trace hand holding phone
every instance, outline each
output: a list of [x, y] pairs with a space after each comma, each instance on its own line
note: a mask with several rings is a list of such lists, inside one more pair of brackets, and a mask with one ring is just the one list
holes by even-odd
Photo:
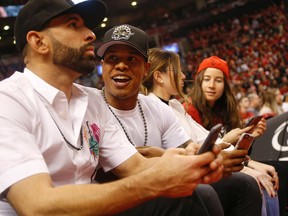
[[261, 119], [262, 119], [262, 115], [258, 116], [254, 116], [250, 118], [248, 122], [245, 126], [246, 127], [253, 125], [256, 126]]
[[203, 144], [201, 146], [197, 153], [197, 154], [201, 154], [208, 151], [211, 151], [213, 146], [214, 145], [216, 140], [217, 140], [219, 132], [221, 131], [222, 125], [223, 124], [218, 124], [213, 127], [212, 128], [209, 133]]
[[235, 146], [235, 149], [238, 149], [249, 150], [255, 138], [254, 136], [248, 133], [243, 133], [240, 137], [238, 141]]

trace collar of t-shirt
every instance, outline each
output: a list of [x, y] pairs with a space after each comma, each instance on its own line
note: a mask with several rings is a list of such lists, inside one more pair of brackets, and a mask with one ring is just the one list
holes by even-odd
[[83, 119], [88, 105], [88, 97], [85, 91], [81, 90], [77, 85], [73, 85], [72, 90], [72, 96], [68, 102], [65, 94], [61, 91], [52, 86], [43, 80], [31, 71], [25, 67], [23, 74], [29, 81], [35, 90], [45, 101], [49, 106], [53, 107], [53, 110], [57, 111], [57, 114], [55, 112], [49, 113], [55, 117], [56, 114], [60, 119], [62, 123], [67, 126], [70, 125], [71, 129], [73, 130], [73, 134], [79, 134]]

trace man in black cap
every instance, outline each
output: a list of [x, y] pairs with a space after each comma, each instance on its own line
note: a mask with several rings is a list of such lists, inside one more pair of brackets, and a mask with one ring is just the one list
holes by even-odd
[[[162, 53], [158, 52], [159, 56], [155, 55], [148, 58], [148, 39], [145, 32], [131, 25], [127, 24], [113, 27], [105, 33], [103, 43], [97, 48], [97, 55], [101, 58], [102, 68], [102, 75], [105, 86], [102, 90], [102, 96], [103, 100], [107, 105], [108, 110], [114, 115], [114, 121], [122, 129], [132, 145], [135, 145], [142, 154], [148, 157], [157, 156], [161, 155], [165, 149], [172, 147], [182, 147], [192, 141], [202, 143], [198, 137], [207, 137], [208, 132], [198, 124], [189, 121], [189, 128], [194, 135], [183, 134], [183, 128], [179, 127], [178, 118], [171, 108], [167, 105], [168, 101], [157, 98], [154, 94], [151, 98], [138, 93], [144, 78], [152, 70], [167, 75], [166, 77], [154, 75], [161, 81], [165, 82], [166, 90], [159, 95], [166, 96], [176, 91], [170, 79], [175, 75], [171, 70], [176, 73], [174, 60], [170, 53]], [[214, 189], [207, 185], [201, 185], [194, 190], [203, 201], [210, 215], [222, 215], [223, 211], [229, 215], [241, 215], [252, 216], [261, 214], [261, 195], [257, 182], [250, 176], [239, 172], [243, 167], [242, 163], [244, 163], [247, 151], [239, 151], [237, 152], [223, 151], [223, 161], [225, 161], [225, 173], [231, 175], [229, 178], [224, 178], [212, 184]], [[152, 61], [154, 56], [159, 57], [159, 66]], [[154, 86], [148, 83], [152, 90]], [[238, 136], [235, 132], [232, 136], [236, 137]], [[197, 210], [195, 215], [201, 215]], [[191, 144], [187, 147], [191, 148]]]
[[[106, 15], [106, 7], [100, 0], [88, 0], [75, 5], [70, 0], [30, 0], [21, 10], [16, 20], [14, 33], [17, 47], [22, 54], [26, 65], [23, 73], [17, 72], [0, 84], [0, 161], [0, 215], [109, 215], [124, 211], [145, 202], [136, 208], [153, 211], [155, 215], [191, 215], [190, 203], [182, 202], [182, 198], [172, 199], [159, 197], [180, 197], [192, 194], [198, 183], [220, 179], [222, 172], [222, 159], [217, 157], [220, 149], [215, 147], [213, 151], [199, 156], [191, 156], [185, 149], [171, 149], [158, 159], [146, 159], [139, 154], [116, 124], [111, 121], [111, 113], [107, 111], [106, 104], [98, 103], [102, 97], [96, 90], [78, 85], [73, 83], [75, 79], [94, 70], [95, 64], [94, 42], [96, 37], [92, 31]], [[99, 164], [105, 170], [113, 170], [118, 176], [127, 178], [106, 184], [91, 184]]]

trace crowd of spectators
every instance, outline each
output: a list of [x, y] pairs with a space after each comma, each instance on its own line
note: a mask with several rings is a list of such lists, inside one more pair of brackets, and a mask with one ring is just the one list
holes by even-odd
[[15, 71], [23, 71], [24, 65], [24, 64], [22, 59], [23, 58], [16, 54], [10, 54], [12, 55], [6, 54], [8, 55], [0, 55], [0, 81], [11, 76]]
[[[283, 4], [279, 4], [271, 3], [266, 7], [252, 11], [236, 17], [230, 17], [226, 19], [196, 28], [186, 29], [185, 34], [173, 37], [173, 32], [166, 33], [165, 38], [166, 43], [177, 42], [182, 49], [180, 53], [182, 60], [183, 72], [185, 73], [187, 80], [186, 84], [192, 83], [198, 66], [203, 59], [209, 56], [216, 55], [224, 59], [228, 62], [230, 70], [230, 76], [233, 89], [238, 99], [242, 96], [251, 93], [261, 94], [268, 87], [276, 87], [280, 89], [281, 94], [286, 95], [288, 94], [288, 31], [288, 23]], [[97, 72], [88, 78], [83, 78], [80, 82], [90, 84], [90, 77], [97, 78], [97, 82], [93, 82], [93, 85], [98, 88], [102, 88], [103, 84]], [[148, 28], [147, 32], [155, 32]]]
[[[260, 93], [268, 87], [278, 87], [283, 95], [288, 94], [288, 25], [287, 17], [285, 15], [285, 11], [284, 4], [272, 2], [263, 8], [259, 8], [242, 14], [238, 13], [234, 16], [231, 16], [231, 12], [227, 14], [225, 19], [223, 14], [218, 14], [223, 19], [216, 19], [208, 24], [198, 25], [198, 27], [186, 25], [183, 29], [183, 17], [179, 20], [177, 34], [173, 33], [173, 31], [167, 32], [162, 37], [162, 43], [177, 42], [182, 48], [180, 54], [182, 61], [183, 71], [187, 78], [187, 84], [193, 81], [195, 72], [202, 59], [212, 55], [216, 55], [224, 59], [229, 63], [230, 73], [235, 94], [239, 98], [245, 94], [252, 93]], [[12, 74], [14, 70], [21, 69], [23, 66], [20, 59], [15, 56], [10, 58], [0, 56], [0, 80], [4, 79]], [[98, 68], [90, 75], [79, 80], [80, 83], [94, 87], [102, 88], [103, 84]], [[186, 8], [184, 15], [186, 20], [190, 19]], [[154, 33], [151, 29], [143, 29], [149, 33]], [[7, 61], [12, 58], [11, 64], [4, 62], [4, 58]], [[169, 24], [176, 26], [175, 20]], [[181, 34], [178, 30], [181, 29]]]
[[215, 55], [219, 56], [224, 59], [229, 63], [230, 72], [230, 76], [232, 80], [234, 90], [239, 99], [244, 94], [256, 92], [261, 93], [261, 91], [269, 86], [275, 87], [279, 87], [282, 94], [288, 94], [288, 43], [288, 24], [283, 5], [277, 5], [273, 4], [266, 8], [251, 14], [245, 14], [241, 17], [229, 19], [226, 22], [216, 23], [210, 26], [191, 30], [188, 36], [191, 44], [191, 51], [185, 56], [186, 67], [184, 70], [188, 79], [193, 80], [193, 75], [202, 59], [208, 56]]

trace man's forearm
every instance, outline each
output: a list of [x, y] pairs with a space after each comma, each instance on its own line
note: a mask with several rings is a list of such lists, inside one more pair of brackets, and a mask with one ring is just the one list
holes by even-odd
[[[143, 202], [154, 198], [160, 195], [152, 186], [153, 185], [150, 181], [151, 177], [149, 173], [147, 172], [142, 174], [131, 176], [131, 177], [109, 183], [103, 184], [70, 185], [58, 187], [47, 187], [47, 184], [37, 184], [32, 183], [37, 178], [37, 181], [42, 180], [46, 181], [47, 176], [38, 176], [30, 177], [23, 182], [17, 183], [11, 189], [8, 193], [7, 199], [17, 211], [18, 215], [67, 215], [71, 216], [75, 215], [79, 216], [80, 215], [86, 216], [91, 215], [108, 215], [115, 214], [133, 207]], [[30, 187], [31, 183], [35, 185], [35, 187]], [[147, 181], [142, 181], [144, 177]], [[33, 177], [32, 181], [28, 180]], [[19, 189], [20, 186], [24, 189]]]

